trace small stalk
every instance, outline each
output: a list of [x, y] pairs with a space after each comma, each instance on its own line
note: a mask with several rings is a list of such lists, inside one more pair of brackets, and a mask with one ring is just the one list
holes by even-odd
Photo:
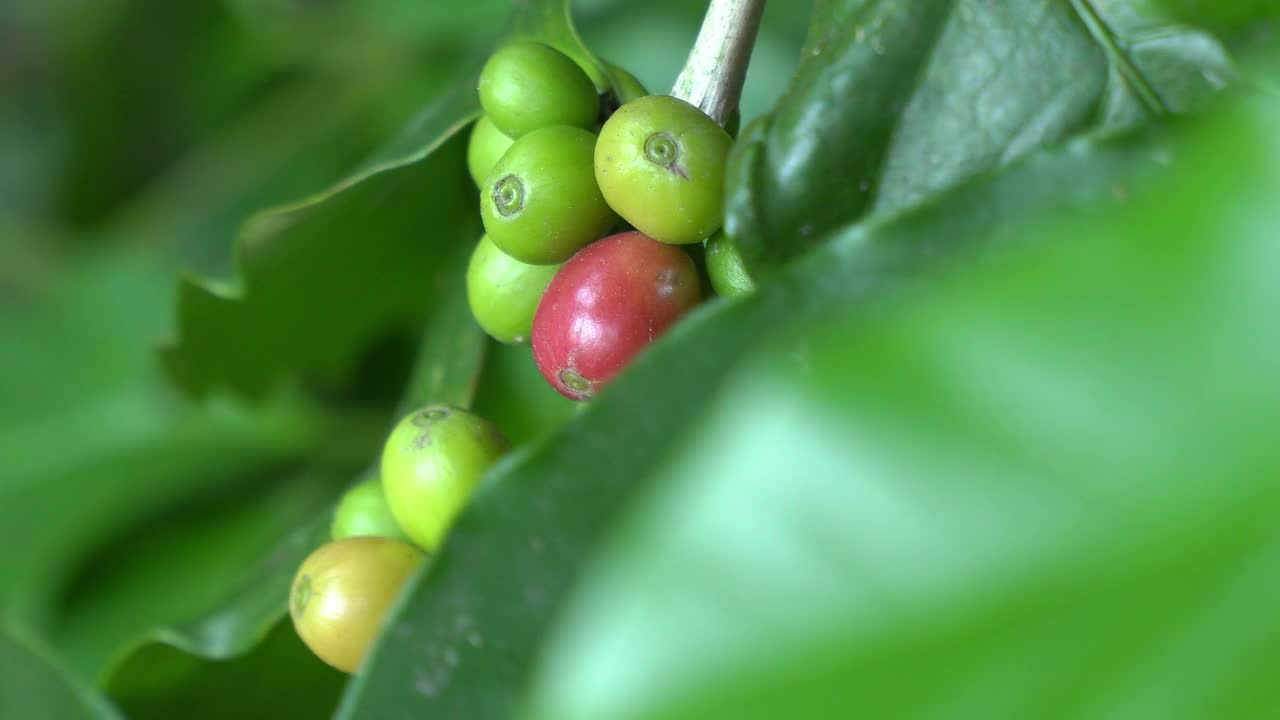
[[711, 0], [699, 33], [683, 69], [679, 75], [670, 94], [697, 107], [722, 126], [726, 126], [737, 109], [756, 36], [763, 12], [765, 0]]

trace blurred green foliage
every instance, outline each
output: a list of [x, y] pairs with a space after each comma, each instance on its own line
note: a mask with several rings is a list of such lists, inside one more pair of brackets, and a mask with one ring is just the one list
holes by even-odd
[[[335, 711], [348, 680], [312, 658], [280, 617], [295, 563], [323, 538], [333, 498], [367, 469], [396, 414], [432, 399], [475, 405], [522, 447], [495, 471], [433, 570], [408, 595], [372, 666], [341, 699], [344, 718], [445, 706], [468, 718], [508, 716], [521, 706], [537, 717], [827, 716], [854, 705], [888, 716], [964, 717], [998, 708], [1017, 715], [1266, 716], [1277, 709], [1257, 669], [1274, 666], [1274, 480], [1274, 337], [1266, 318], [1277, 259], [1262, 229], [1275, 227], [1275, 107], [1225, 112], [1206, 91], [1238, 70], [1245, 94], [1274, 84], [1274, 65], [1246, 61], [1278, 38], [1273, 1], [1108, 0], [1027, 5], [1053, 19], [1027, 39], [1016, 9], [973, 0], [913, 4], [938, 13], [911, 25], [908, 3], [850, 0], [769, 3], [743, 99], [744, 136], [729, 213], [776, 275], [745, 301], [713, 303], [671, 334], [591, 407], [573, 406], [541, 383], [525, 348], [492, 345], [469, 320], [459, 280], [478, 225], [459, 134], [475, 111], [472, 74], [522, 9], [562, 10], [561, 0], [54, 0], [0, 3], [0, 501], [0, 718], [320, 717]], [[572, 12], [585, 47], [662, 92], [680, 69], [706, 4], [697, 0], [579, 0]], [[1203, 104], [1213, 119], [1170, 129], [1166, 113]], [[1009, 50], [1001, 73], [969, 83], [993, 50]], [[1119, 138], [1080, 134], [1134, 125], [1156, 125]], [[196, 401], [171, 384], [163, 363], [200, 396]], [[975, 248], [1030, 247], [982, 260]], [[984, 107], [989, 123], [956, 120]]]

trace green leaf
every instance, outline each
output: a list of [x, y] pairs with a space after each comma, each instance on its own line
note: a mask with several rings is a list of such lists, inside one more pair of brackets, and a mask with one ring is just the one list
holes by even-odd
[[426, 404], [440, 402], [470, 407], [475, 396], [486, 356], [487, 338], [472, 316], [466, 295], [465, 276], [473, 244], [469, 243], [456, 246], [433, 280], [433, 321], [425, 331], [416, 354], [414, 368], [401, 400], [400, 413], [406, 414]]
[[155, 628], [147, 638], [122, 652], [116, 664], [107, 674], [110, 683], [127, 682], [132, 655], [149, 652], [149, 646], [163, 644], [197, 658], [209, 660], [224, 660], [244, 654], [264, 638], [285, 614], [289, 587], [298, 566], [313, 549], [328, 540], [331, 511], [327, 510], [292, 531], [235, 583], [216, 608], [193, 620]]
[[[54, 213], [59, 224], [82, 229], [93, 227], [190, 151], [204, 137], [226, 126], [246, 104], [253, 87], [269, 79], [272, 68], [255, 61], [255, 48], [238, 36], [234, 18], [217, 2], [154, 5], [130, 0], [104, 0], [85, 10], [30, 2], [5, 8], [6, 21], [22, 28], [23, 45], [65, 71], [38, 83], [25, 92], [24, 72], [16, 72], [5, 83], [7, 90], [18, 90], [5, 105], [32, 106], [41, 110], [30, 118], [61, 117], [49, 130], [63, 150], [51, 159], [57, 179]], [[221, 64], [225, 73], [214, 82], [207, 70]], [[98, 239], [102, 236], [92, 232], [69, 236], [74, 240]], [[76, 23], [76, 32], [67, 31], [68, 22]]]
[[165, 718], [179, 703], [202, 718], [287, 716], [321, 717], [331, 713], [346, 677], [322, 663], [299, 641], [290, 623], [284, 620], [289, 586], [299, 564], [314, 548], [328, 540], [331, 512], [327, 512], [293, 532], [249, 572], [217, 609], [192, 622], [154, 629], [150, 639], [126, 650], [102, 681], [110, 696], [133, 718]]
[[[277, 478], [282, 470], [276, 467], [204, 497], [187, 498], [181, 508], [170, 507], [121, 538], [100, 547], [69, 584], [52, 624], [51, 641], [83, 678], [108, 679], [123, 660], [147, 643], [164, 642], [201, 657], [223, 659], [244, 651], [266, 633], [270, 622], [279, 618], [291, 572], [302, 559], [291, 550], [309, 548], [294, 535], [284, 545], [271, 550], [282, 537], [323, 510], [326, 518], [344, 478], [332, 472], [297, 472], [284, 483]], [[315, 533], [306, 527], [302, 533], [309, 540]]]
[[175, 708], [182, 708], [182, 716], [206, 720], [222, 720], [226, 718], [320, 718], [330, 716], [346, 681], [346, 676], [326, 665], [314, 656], [297, 637], [289, 623], [281, 622], [271, 627], [266, 637], [247, 654], [221, 662], [209, 662], [165, 645], [150, 645], [131, 657], [113, 680], [108, 689], [111, 699], [133, 720], [168, 720], [174, 716]]
[[36, 627], [45, 627], [66, 581], [103, 541], [126, 531], [134, 524], [201, 491], [291, 460], [326, 436], [305, 413], [286, 408], [255, 416], [225, 406], [203, 409], [178, 407], [160, 388], [142, 386], [102, 398], [53, 421], [0, 435], [0, 451], [15, 466], [0, 485], [0, 544], [24, 548], [0, 567], [0, 593], [7, 617], [17, 617]]
[[32, 639], [9, 628], [0, 628], [0, 718], [56, 718], [60, 720], [114, 720], [123, 716], [92, 689], [82, 685], [69, 673], [59, 665], [49, 650], [42, 648]]
[[[241, 574], [230, 590], [194, 612], [195, 619], [154, 617], [146, 633], [119, 652], [105, 674], [107, 685], [122, 697], [140, 695], [132, 703], [161, 703], [163, 697], [177, 697], [187, 693], [215, 694], [213, 689], [228, 681], [216, 674], [206, 687], [200, 667], [212, 668], [229, 659], [246, 668], [271, 660], [279, 650], [256, 647], [271, 633], [294, 633], [285, 619], [289, 586], [298, 566], [311, 551], [329, 540], [334, 484], [312, 477], [303, 479], [311, 491], [329, 500], [320, 514], [295, 530], [261, 559], [251, 572]], [[475, 393], [485, 348], [484, 335], [471, 317], [463, 288], [469, 248], [460, 245], [453, 250], [432, 287], [433, 322], [423, 335], [404, 402], [410, 408], [431, 402], [448, 402], [469, 406]], [[316, 506], [316, 502], [300, 503], [296, 492], [279, 494], [280, 508], [261, 502], [274, 525]], [[153, 665], [173, 662], [192, 669], [177, 676], [172, 685], [154, 686], [143, 677], [153, 673]], [[241, 521], [236, 536], [241, 542], [247, 529]], [[235, 708], [251, 707], [245, 698], [237, 698]], [[252, 671], [225, 671], [233, 678]], [[301, 673], [298, 682], [306, 681], [312, 674]], [[230, 706], [219, 704], [219, 708], [231, 715]], [[163, 573], [163, 566], [143, 569]]]
[[765, 271], [817, 244], [830, 230], [871, 213], [896, 211], [917, 203], [980, 172], [1009, 163], [1040, 147], [1092, 130], [1129, 126], [1191, 107], [1229, 79], [1232, 65], [1214, 37], [1139, 11], [1137, 0], [1046, 2], [1039, 0], [927, 0], [907, 3], [890, 0], [824, 0], [815, 7], [810, 33], [795, 79], [771, 116], [738, 143], [731, 159], [726, 226], [754, 271]]
[[348, 379], [357, 360], [373, 341], [389, 333], [419, 326], [427, 309], [424, 296], [451, 251], [479, 235], [479, 223], [463, 168], [465, 133], [460, 132], [475, 114], [477, 100], [468, 87], [461, 87], [429, 108], [398, 141], [332, 190], [292, 206], [262, 213], [249, 220], [236, 242], [237, 280], [230, 284], [184, 278], [179, 289], [177, 339], [162, 352], [166, 367], [183, 388], [200, 395], [222, 386], [258, 398], [287, 378], [332, 385]]
[[223, 0], [273, 54], [284, 55], [299, 62], [343, 68], [355, 65], [376, 65], [402, 58], [416, 49], [448, 47], [466, 43], [467, 38], [486, 37], [496, 30], [509, 5], [509, 0], [477, 0], [466, 3], [423, 3], [416, 0], [366, 0], [338, 2], [300, 3], [290, 0]]
[[1280, 103], [1260, 113], [1235, 115], [1185, 137], [1170, 156], [1174, 177], [1094, 217], [1060, 213], [1018, 223], [1011, 232], [1042, 241], [876, 306], [843, 305], [745, 368], [589, 574], [546, 653], [530, 716], [552, 719], [829, 718], [849, 711], [876, 718], [1263, 718], [1277, 713], [1272, 667], [1280, 652], [1280, 534], [1277, 530], [1280, 405], [1280, 334], [1275, 323], [1280, 148], [1273, 139]]
[[975, 245], [1030, 241], [1030, 237], [992, 236], [1014, 214], [1049, 207], [1087, 212], [1114, 199], [1117, 187], [1129, 198], [1142, 193], [1141, 180], [1172, 158], [1160, 135], [1147, 132], [1106, 143], [1083, 139], [1065, 148], [1032, 156], [1001, 174], [983, 178], [898, 221], [850, 229], [788, 269], [743, 302], [716, 302], [690, 315], [639, 358], [609, 388], [553, 437], [515, 453], [488, 475], [481, 491], [459, 520], [429, 573], [412, 586], [363, 672], [354, 679], [344, 699], [339, 718], [377, 718], [394, 708], [401, 713], [454, 715], [477, 719], [509, 717], [517, 706], [548, 627], [585, 560], [651, 476], [682, 443], [741, 355], [770, 335], [823, 312], [834, 303], [860, 302], [892, 292], [931, 268], [964, 260]]
[[1199, 23], [1218, 26], [1237, 27], [1260, 20], [1280, 18], [1280, 4], [1273, 0], [1225, 0], [1217, 2], [1205, 2], [1201, 0], [1143, 0], [1143, 6], [1179, 19], [1184, 22]]

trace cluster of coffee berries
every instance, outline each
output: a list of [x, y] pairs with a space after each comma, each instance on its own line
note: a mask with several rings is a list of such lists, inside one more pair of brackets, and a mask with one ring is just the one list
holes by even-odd
[[[523, 40], [501, 48], [488, 60], [480, 76], [479, 94], [484, 113], [473, 126], [468, 148], [468, 168], [479, 189], [484, 233], [472, 253], [466, 277], [469, 306], [480, 327], [505, 344], [531, 340], [533, 357], [543, 377], [563, 395], [581, 401], [592, 397], [638, 354], [702, 299], [701, 278], [685, 246], [704, 242], [711, 285], [723, 295], [750, 291], [739, 256], [721, 233], [725, 163], [733, 141], [724, 128], [694, 106], [676, 97], [649, 95], [631, 75], [610, 65], [613, 87], [600, 94], [587, 73], [571, 58], [547, 44]], [[470, 412], [451, 406], [431, 405], [406, 416], [392, 431], [383, 450], [379, 474], [350, 489], [338, 506], [331, 529], [332, 541], [313, 552], [297, 571], [290, 595], [289, 612], [300, 637], [324, 662], [350, 673], [360, 666], [402, 587], [439, 545], [482, 475], [509, 447], [494, 426]]]
[[474, 251], [467, 273], [468, 302], [478, 323], [492, 337], [507, 344], [531, 340], [533, 357], [543, 377], [563, 395], [580, 401], [591, 398], [636, 355], [702, 299], [701, 280], [695, 265], [681, 245], [703, 243], [721, 227], [723, 216], [724, 168], [733, 140], [721, 126], [697, 108], [675, 97], [649, 95], [628, 73], [610, 65], [615, 86], [600, 94], [585, 71], [573, 59], [547, 44], [520, 40], [498, 50], [483, 67], [478, 86], [483, 114], [473, 127], [468, 149], [469, 170], [480, 189], [480, 209], [485, 232]]
[[380, 630], [386, 614], [405, 582], [439, 546], [457, 514], [463, 509], [481, 476], [505, 453], [509, 445], [493, 425], [474, 414], [450, 405], [430, 405], [405, 416], [390, 433], [381, 457], [380, 477], [370, 477], [349, 490], [338, 504], [331, 528], [331, 541], [308, 555], [295, 575], [290, 594], [289, 611], [296, 630], [306, 645], [322, 660], [343, 672], [356, 672]]

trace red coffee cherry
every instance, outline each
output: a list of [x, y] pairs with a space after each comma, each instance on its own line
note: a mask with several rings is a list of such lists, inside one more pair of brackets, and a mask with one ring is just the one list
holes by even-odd
[[544, 378], [564, 396], [582, 401], [593, 396], [636, 355], [700, 300], [699, 278], [693, 262], [681, 248], [658, 242], [639, 232], [625, 232], [599, 240], [575, 254], [556, 274], [539, 304], [533, 323], [532, 347], [535, 360]]

